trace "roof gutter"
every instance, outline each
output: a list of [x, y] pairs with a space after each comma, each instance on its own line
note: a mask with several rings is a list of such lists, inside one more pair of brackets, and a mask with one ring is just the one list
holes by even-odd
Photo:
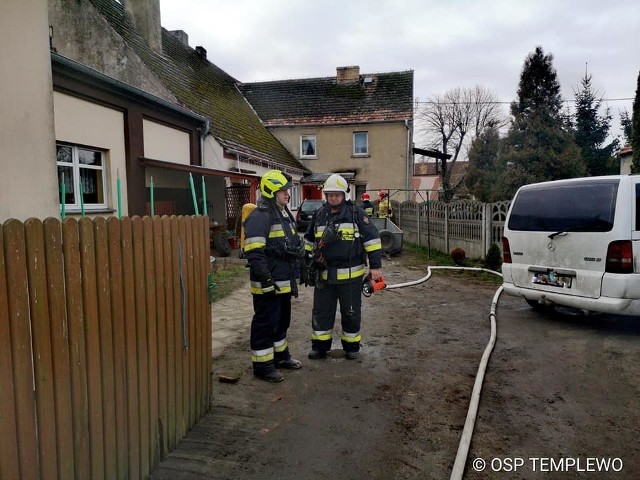
[[194, 165], [189, 165], [144, 157], [139, 157], [139, 160], [142, 165], [189, 173], [204, 175], [208, 176], [227, 177], [231, 178], [249, 180], [253, 179], [256, 180], [260, 178], [258, 175], [246, 173], [239, 173]]
[[307, 127], [339, 126], [362, 125], [371, 125], [395, 123], [405, 123], [411, 120], [403, 117], [399, 118], [394, 118], [362, 120], [357, 119], [336, 121], [302, 121], [298, 123], [284, 120], [270, 121], [268, 120], [263, 122], [266, 128], [294, 128]]

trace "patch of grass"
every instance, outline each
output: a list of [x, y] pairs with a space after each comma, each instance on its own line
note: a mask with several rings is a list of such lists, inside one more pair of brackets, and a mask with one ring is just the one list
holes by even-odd
[[[427, 266], [456, 266], [450, 254], [439, 251], [432, 248], [430, 253], [426, 247], [420, 247], [415, 244], [404, 241], [402, 255], [406, 258], [402, 258], [402, 263], [407, 266], [417, 267], [426, 269]], [[492, 282], [498, 284], [502, 284], [502, 277], [486, 272], [462, 271], [445, 271], [438, 272], [444, 275], [462, 275]], [[482, 268], [487, 268], [483, 259], [472, 259], [466, 258], [461, 266], [465, 267]]]
[[214, 280], [215, 284], [213, 296], [213, 303], [224, 298], [236, 289], [242, 286], [248, 281], [249, 275], [248, 269], [243, 266], [237, 266], [229, 266], [223, 270], [219, 270], [214, 273]]

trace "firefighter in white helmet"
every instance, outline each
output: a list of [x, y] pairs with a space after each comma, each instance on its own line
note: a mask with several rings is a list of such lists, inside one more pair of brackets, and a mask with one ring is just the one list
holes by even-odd
[[299, 276], [299, 263], [304, 254], [303, 241], [296, 232], [294, 218], [287, 207], [291, 179], [278, 170], [271, 170], [262, 176], [260, 184], [261, 198], [257, 206], [244, 221], [245, 240], [244, 251], [250, 266], [250, 279], [254, 310], [254, 314], [251, 325], [250, 344], [254, 375], [260, 379], [272, 382], [281, 382], [284, 378], [279, 369], [301, 369], [301, 362], [291, 357], [286, 337], [291, 318], [291, 296], [297, 296], [297, 284]]
[[349, 188], [346, 180], [340, 174], [331, 174], [324, 184], [323, 191], [327, 201], [314, 215], [305, 234], [305, 250], [309, 253], [311, 268], [303, 278], [303, 282], [315, 287], [312, 314], [312, 348], [308, 355], [309, 359], [320, 359], [325, 357], [331, 348], [336, 309], [338, 302], [340, 306], [342, 332], [341, 337], [342, 348], [347, 359], [355, 359], [359, 356], [361, 336], [361, 292], [363, 279], [366, 273], [366, 263], [368, 259], [370, 273], [374, 280], [381, 277], [381, 243], [377, 229], [362, 209], [355, 206], [348, 198]]

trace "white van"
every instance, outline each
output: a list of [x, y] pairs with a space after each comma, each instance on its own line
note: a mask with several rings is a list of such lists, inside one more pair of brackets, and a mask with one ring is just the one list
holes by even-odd
[[503, 240], [503, 261], [504, 291], [511, 295], [523, 297], [534, 309], [559, 305], [590, 311], [628, 315], [640, 315], [640, 268], [637, 257], [640, 253], [640, 176], [602, 176], [545, 182], [523, 186], [516, 192], [506, 219]]

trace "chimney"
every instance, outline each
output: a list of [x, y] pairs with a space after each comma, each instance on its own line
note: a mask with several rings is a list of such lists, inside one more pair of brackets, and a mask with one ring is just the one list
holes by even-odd
[[175, 30], [168, 32], [171, 34], [179, 40], [184, 46], [188, 46], [188, 35], [185, 31], [181, 30]]
[[205, 48], [201, 46], [196, 46], [195, 49], [196, 53], [202, 58], [206, 60], [207, 58], [207, 52]]
[[125, 6], [126, 14], [137, 31], [146, 41], [151, 48], [158, 53], [162, 53], [162, 41], [161, 24], [159, 0], [125, 0]]
[[348, 66], [346, 67], [337, 67], [337, 73], [336, 80], [337, 84], [342, 84], [359, 83], [359, 66]]

